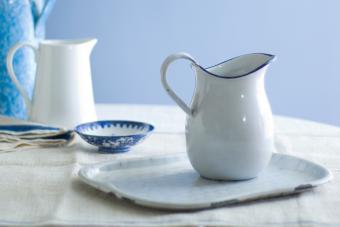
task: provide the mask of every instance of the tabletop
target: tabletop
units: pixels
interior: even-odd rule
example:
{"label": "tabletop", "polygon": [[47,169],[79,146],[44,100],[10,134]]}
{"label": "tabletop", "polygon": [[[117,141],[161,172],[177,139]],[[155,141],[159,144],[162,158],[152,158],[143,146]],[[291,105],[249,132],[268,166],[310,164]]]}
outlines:
{"label": "tabletop", "polygon": [[[167,211],[141,207],[97,190],[81,182],[76,174],[83,165],[104,161],[129,158],[181,153],[185,152],[185,140],[184,133],[185,115],[179,108],[172,106],[148,105],[120,105],[116,104],[104,105],[97,105],[98,119],[120,119],[144,121],[153,124],[156,128],[155,132],[145,141],[127,153],[117,154],[101,154],[96,152],[96,148],[86,144],[79,139],[72,146],[63,148],[35,149],[19,150],[12,152],[0,154],[0,225],[7,226],[31,225],[100,226],[322,226],[340,226],[340,128],[332,126],[300,119],[279,116],[275,116],[275,143],[277,152],[296,156],[320,163],[330,169],[333,175],[333,181],[307,192],[296,195],[250,202],[218,208],[188,212]],[[3,118],[0,123],[6,122]]]}

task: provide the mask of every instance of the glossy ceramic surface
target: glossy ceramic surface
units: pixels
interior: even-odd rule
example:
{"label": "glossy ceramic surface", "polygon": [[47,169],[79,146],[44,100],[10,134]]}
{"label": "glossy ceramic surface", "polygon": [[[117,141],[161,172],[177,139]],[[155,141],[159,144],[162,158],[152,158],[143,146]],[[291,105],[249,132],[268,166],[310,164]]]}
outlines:
{"label": "glossy ceramic surface", "polygon": [[[198,64],[188,53],[178,53],[169,56],[163,63],[161,69],[162,84],[170,96],[187,113],[186,134],[186,140],[187,152],[192,165],[202,176],[213,179],[230,180],[238,180],[254,178],[266,167],[274,150],[274,135],[272,113],[264,87],[264,79],[269,63],[274,59],[273,55],[259,53],[243,55],[229,60],[212,67],[204,68]],[[166,74],[168,66],[177,59],[186,59],[192,62],[192,66],[196,73],[196,86],[191,106],[187,106],[170,88],[166,80]]]}
{"label": "glossy ceramic surface", "polygon": [[248,201],[290,194],[298,193],[328,182],[332,177],[331,173],[324,167],[315,163],[288,155],[274,153],[272,157],[269,166],[256,178],[251,180],[241,181],[214,181],[201,178],[192,168],[188,160],[184,155],[170,156],[124,160],[119,160],[87,166],[81,169],[79,172],[80,179],[94,187],[107,193],[113,193],[119,198],[124,198],[136,204],[149,207],[166,209],[181,210],[211,208],[240,203]]}
{"label": "glossy ceramic surface", "polygon": [[[7,59],[7,65],[9,74],[12,80],[17,87],[24,99],[29,112],[29,118],[31,121],[61,127],[65,127],[71,129],[81,123],[97,120],[94,103],[91,74],[90,57],[91,52],[97,41],[96,39],[83,39],[81,40],[45,40],[40,42],[38,46],[33,43],[26,42],[17,44],[10,49]],[[36,81],[32,101],[29,95],[19,82],[14,71],[13,62],[14,53],[22,47],[28,47],[35,51],[37,62],[37,70]]]}
{"label": "glossy ceramic surface", "polygon": [[114,153],[125,152],[131,149],[131,148],[144,140],[148,134],[154,130],[154,127],[151,125],[146,123],[130,121],[97,121],[83,124],[76,127],[75,130],[80,136],[83,139],[90,144],[99,147],[99,151],[103,152]]}
{"label": "glossy ceramic surface", "polygon": [[[55,0],[0,0],[0,84],[0,114],[23,119],[27,118],[27,113],[23,98],[19,96],[19,92],[9,77],[6,66],[6,57],[9,50],[12,46],[18,42],[25,41],[35,42],[45,37],[45,23],[48,16],[53,7]],[[34,55],[30,50],[22,49],[16,55],[13,62],[19,82],[30,97],[32,96],[35,76],[35,68]]]}

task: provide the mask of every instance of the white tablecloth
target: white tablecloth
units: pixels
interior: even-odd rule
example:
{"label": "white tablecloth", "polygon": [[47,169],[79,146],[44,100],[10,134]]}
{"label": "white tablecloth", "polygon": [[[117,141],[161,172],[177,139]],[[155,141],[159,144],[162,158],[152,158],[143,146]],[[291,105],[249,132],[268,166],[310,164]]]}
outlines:
{"label": "white tablecloth", "polygon": [[185,117],[181,110],[176,107],[144,105],[98,105],[98,114],[100,119],[126,119],[150,122],[156,126],[156,131],[144,143],[127,153],[113,155],[96,153],[96,149],[79,141],[71,147],[58,149],[43,149],[21,150],[9,153],[0,154],[0,224],[5,226],[14,225],[27,225],[124,226],[254,226],[340,226],[340,128],[308,121],[275,116],[276,132],[276,144],[278,152],[290,154],[323,164],[332,171],[334,178],[332,182],[308,192],[299,195],[247,203],[215,209],[191,212],[170,212],[140,207],[101,192],[79,181],[77,174],[80,167],[86,164],[109,160],[143,156],[185,152],[184,125]]}

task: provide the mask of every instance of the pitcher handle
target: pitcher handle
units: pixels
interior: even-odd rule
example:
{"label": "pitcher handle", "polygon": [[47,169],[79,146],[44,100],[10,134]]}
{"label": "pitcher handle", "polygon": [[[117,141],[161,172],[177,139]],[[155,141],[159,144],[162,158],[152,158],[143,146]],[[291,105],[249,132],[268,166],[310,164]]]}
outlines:
{"label": "pitcher handle", "polygon": [[177,96],[175,92],[171,89],[166,79],[167,71],[168,68],[170,64],[176,60],[181,59],[185,59],[191,61],[193,64],[198,65],[197,61],[189,54],[184,52],[181,52],[173,54],[170,55],[163,61],[160,72],[161,72],[161,81],[164,88],[169,95],[178,105],[182,110],[190,116],[192,116],[193,112],[191,108],[182,100]]}
{"label": "pitcher handle", "polygon": [[29,47],[33,50],[36,57],[37,57],[38,52],[37,47],[35,47],[32,43],[26,42],[23,42],[15,44],[10,50],[9,50],[6,61],[8,73],[12,81],[15,85],[21,95],[23,96],[26,107],[28,111],[29,114],[31,111],[32,106],[31,101],[28,94],[25,90],[20,84],[15,74],[13,66],[13,59],[17,50],[23,47]]}

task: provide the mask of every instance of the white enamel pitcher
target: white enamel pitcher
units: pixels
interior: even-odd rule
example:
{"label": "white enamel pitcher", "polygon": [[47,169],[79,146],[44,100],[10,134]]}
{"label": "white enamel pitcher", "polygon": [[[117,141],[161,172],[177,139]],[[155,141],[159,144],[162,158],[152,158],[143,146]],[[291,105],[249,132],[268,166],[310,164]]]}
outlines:
{"label": "white enamel pitcher", "polygon": [[[98,40],[94,39],[84,39],[82,40],[43,40],[37,45],[27,42],[19,43],[13,46],[9,51],[7,57],[7,66],[10,77],[23,97],[29,114],[29,120],[50,125],[66,127],[71,129],[78,124],[90,121],[97,120],[93,96],[90,61],[90,55],[94,46]],[[37,69],[32,101],[26,92],[19,83],[15,75],[13,67],[13,58],[17,50],[23,47],[29,47],[34,50],[36,57]]]}
{"label": "white enamel pitcher", "polygon": [[[265,168],[271,159],[271,155],[274,150],[274,139],[272,112],[266,94],[264,84],[265,74],[269,65],[276,56],[258,53],[243,55],[229,60],[208,68],[203,68],[193,57],[186,53],[176,53],[167,57],[161,67],[161,80],[165,89],[170,96],[187,114],[186,131],[186,138],[187,154],[194,169],[203,177],[218,180],[242,180],[254,178]],[[190,107],[185,104],[174,92],[169,86],[166,79],[166,74],[169,64],[178,59],[185,59],[191,61],[193,68],[196,72],[196,85],[192,102]]]}

